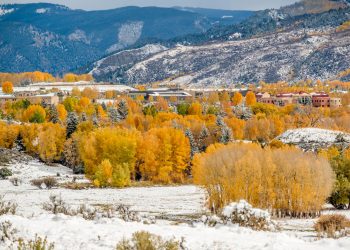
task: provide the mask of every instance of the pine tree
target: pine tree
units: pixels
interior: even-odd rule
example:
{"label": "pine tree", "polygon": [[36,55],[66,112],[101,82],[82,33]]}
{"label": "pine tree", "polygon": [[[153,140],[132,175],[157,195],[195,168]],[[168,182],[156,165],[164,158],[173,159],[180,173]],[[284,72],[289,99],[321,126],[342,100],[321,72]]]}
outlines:
{"label": "pine tree", "polygon": [[49,109],[50,121],[53,123],[59,123],[59,116],[58,111],[55,105],[51,105]]}
{"label": "pine tree", "polygon": [[192,133],[190,129],[186,129],[185,134],[188,139],[189,139],[191,150],[191,160],[195,154],[198,153],[199,153],[199,151],[197,143],[196,143]]}
{"label": "pine tree", "polygon": [[203,127],[200,133],[198,141],[198,147],[200,151],[200,152],[204,152],[206,149],[207,148],[206,141],[208,138],[210,134],[209,135],[209,131],[206,126],[203,126]]}
{"label": "pine tree", "polygon": [[219,142],[225,144],[226,144],[233,140],[231,139],[233,138],[231,129],[226,124],[221,116],[218,116],[216,121],[216,125],[218,126],[217,136]]}
{"label": "pine tree", "polygon": [[120,118],[118,110],[114,108],[110,108],[108,113],[109,115],[110,120],[114,123],[118,123],[120,120]]}
{"label": "pine tree", "polygon": [[25,151],[25,146],[23,142],[23,138],[20,132],[17,137],[15,142],[16,148],[17,150],[21,152],[24,151]]}
{"label": "pine tree", "polygon": [[128,114],[128,107],[127,102],[123,99],[118,103],[118,107],[117,108],[119,116],[121,120],[125,120],[127,118]]}
{"label": "pine tree", "polygon": [[231,129],[226,125],[221,128],[221,135],[219,141],[220,143],[227,144],[232,141],[233,138]]}
{"label": "pine tree", "polygon": [[85,112],[83,112],[81,118],[82,123],[83,122],[87,121],[87,116]]}
{"label": "pine tree", "polygon": [[101,105],[104,111],[107,111],[107,107],[105,103],[103,101],[102,105]]}
{"label": "pine tree", "polygon": [[67,121],[66,130],[67,138],[69,138],[76,130],[79,123],[79,119],[76,113],[74,112],[69,112],[67,117]]}
{"label": "pine tree", "polygon": [[99,127],[99,120],[97,116],[95,114],[92,118],[93,125],[96,127]]}
{"label": "pine tree", "polygon": [[222,117],[223,116],[217,116],[216,123],[217,126],[221,128],[222,127],[226,125]]}

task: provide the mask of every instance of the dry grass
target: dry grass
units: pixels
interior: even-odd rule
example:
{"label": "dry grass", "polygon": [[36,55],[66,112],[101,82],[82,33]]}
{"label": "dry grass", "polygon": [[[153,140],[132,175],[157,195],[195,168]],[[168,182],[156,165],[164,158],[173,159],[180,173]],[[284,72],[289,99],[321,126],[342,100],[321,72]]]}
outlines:
{"label": "dry grass", "polygon": [[152,234],[148,232],[144,231],[138,231],[133,234],[131,239],[124,239],[119,242],[116,247],[116,250],[176,250],[180,249],[180,243],[177,241],[173,239],[167,240],[162,239],[160,236]]}
{"label": "dry grass", "polygon": [[347,232],[346,231],[350,226],[350,220],[345,217],[344,215],[334,214],[332,215],[322,215],[315,224],[314,227],[317,232],[319,237],[325,237],[336,238],[344,236],[346,236]]}

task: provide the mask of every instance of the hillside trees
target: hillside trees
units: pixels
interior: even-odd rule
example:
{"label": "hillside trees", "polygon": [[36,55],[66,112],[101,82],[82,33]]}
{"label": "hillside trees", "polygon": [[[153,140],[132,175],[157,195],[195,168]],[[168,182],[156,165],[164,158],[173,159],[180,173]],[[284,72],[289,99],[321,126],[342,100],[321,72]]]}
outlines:
{"label": "hillside trees", "polygon": [[307,213],[315,214],[320,211],[326,199],[331,191],[333,183],[333,177],[331,169],[328,163],[325,159],[317,157],[311,154],[306,154],[299,150],[294,148],[270,149],[263,149],[255,144],[230,144],[226,146],[218,145],[213,145],[208,148],[206,152],[195,156],[193,164],[193,170],[194,182],[205,187],[209,195],[209,205],[212,210],[217,211],[229,202],[245,199],[256,207],[267,208],[282,216],[290,215],[293,216],[301,216]]}
{"label": "hillside trees", "polygon": [[13,92],[13,86],[12,82],[6,81],[2,83],[2,92],[6,94],[12,94]]}

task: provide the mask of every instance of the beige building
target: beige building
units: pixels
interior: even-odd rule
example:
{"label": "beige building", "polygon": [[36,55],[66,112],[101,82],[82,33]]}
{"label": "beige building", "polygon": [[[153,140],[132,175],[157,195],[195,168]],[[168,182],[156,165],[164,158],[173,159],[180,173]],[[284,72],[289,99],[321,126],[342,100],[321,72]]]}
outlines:
{"label": "beige building", "polygon": [[37,94],[29,92],[19,92],[9,95],[5,94],[1,94],[0,97],[0,105],[3,106],[8,102],[13,102],[21,100],[27,100],[32,104],[41,104],[43,103],[47,105],[57,105],[59,102],[59,98],[55,93],[41,94]]}

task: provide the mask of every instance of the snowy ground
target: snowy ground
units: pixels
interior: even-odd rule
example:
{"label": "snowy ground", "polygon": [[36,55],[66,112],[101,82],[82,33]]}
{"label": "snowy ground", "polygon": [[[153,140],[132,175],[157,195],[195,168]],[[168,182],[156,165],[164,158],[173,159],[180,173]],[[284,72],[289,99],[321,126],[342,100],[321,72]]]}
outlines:
{"label": "snowy ground", "polygon": [[[18,231],[16,236],[31,240],[36,234],[47,237],[49,242],[55,242],[55,249],[114,249],[118,241],[125,237],[129,237],[134,231],[145,230],[169,238],[174,237],[179,240],[184,238],[187,249],[341,249],[350,249],[350,238],[317,240],[312,227],[314,220],[278,220],[279,225],[283,228],[280,232],[258,232],[232,225],[209,227],[200,222],[192,223],[186,223],[179,221],[180,216],[188,218],[197,218],[205,211],[205,194],[203,190],[194,186],[158,187],[148,187],[117,189],[96,189],[74,190],[59,188],[48,190],[40,190],[29,183],[31,179],[44,176],[55,176],[59,173],[58,179],[61,183],[73,180],[73,175],[69,169],[61,166],[54,167],[45,165],[36,161],[30,161],[26,163],[12,164],[10,167],[18,178],[22,179],[23,183],[19,186],[14,186],[7,180],[0,180],[0,194],[5,195],[5,200],[10,200],[18,203],[18,213],[14,215],[4,215],[0,217],[0,222],[10,221]],[[60,194],[65,202],[71,206],[83,204],[87,204],[92,206],[126,204],[131,206],[131,210],[139,212],[143,216],[154,216],[175,219],[157,219],[156,224],[147,225],[141,222],[126,222],[118,218],[101,218],[93,220],[86,220],[77,216],[67,216],[62,214],[54,215],[43,209],[42,204],[48,201],[51,194]],[[0,249],[7,249],[6,244],[0,243]],[[80,182],[86,181],[81,177]]]}

